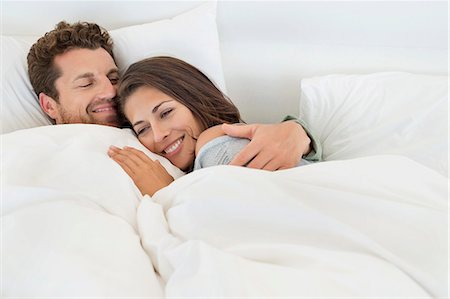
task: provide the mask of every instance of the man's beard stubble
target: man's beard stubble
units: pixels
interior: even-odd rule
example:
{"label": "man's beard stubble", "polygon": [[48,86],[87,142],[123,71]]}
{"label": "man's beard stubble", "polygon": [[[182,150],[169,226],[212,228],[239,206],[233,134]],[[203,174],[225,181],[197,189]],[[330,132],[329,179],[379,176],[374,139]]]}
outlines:
{"label": "man's beard stubble", "polygon": [[60,105],[58,105],[57,108],[59,112],[61,119],[61,124],[94,124],[110,126],[117,127],[122,127],[124,122],[123,117],[121,117],[119,113],[112,115],[108,116],[106,119],[100,120],[95,119],[92,115],[86,113],[86,115],[80,115],[76,116],[71,113],[67,111]]}

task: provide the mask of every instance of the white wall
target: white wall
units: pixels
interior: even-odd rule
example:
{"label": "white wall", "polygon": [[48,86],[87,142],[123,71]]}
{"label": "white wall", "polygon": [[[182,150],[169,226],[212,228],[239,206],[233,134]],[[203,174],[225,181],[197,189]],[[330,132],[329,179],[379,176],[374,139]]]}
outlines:
{"label": "white wall", "polygon": [[[379,71],[405,71],[430,74],[448,74],[448,7],[446,2],[434,2],[384,1],[310,2],[222,2],[219,11],[219,30],[222,42],[222,56],[228,90],[231,98],[238,102],[244,115],[251,121],[262,119],[274,122],[286,114],[295,114],[298,108],[300,78],[333,73],[367,73]],[[254,112],[254,107],[258,107],[258,113]],[[274,105],[278,114],[274,115]]]}
{"label": "white wall", "polygon": [[[247,121],[276,122],[285,114],[297,114],[300,78],[335,73],[364,73],[396,70],[432,74],[448,74],[448,6],[447,1],[282,1],[219,1],[217,21],[220,38],[224,71],[229,95],[238,106]],[[66,1],[50,2],[30,1],[26,2],[2,1],[2,34],[42,34],[51,29],[60,20],[74,21],[83,20],[96,22],[109,30],[133,24],[143,23],[173,16],[199,5],[203,1]]]}

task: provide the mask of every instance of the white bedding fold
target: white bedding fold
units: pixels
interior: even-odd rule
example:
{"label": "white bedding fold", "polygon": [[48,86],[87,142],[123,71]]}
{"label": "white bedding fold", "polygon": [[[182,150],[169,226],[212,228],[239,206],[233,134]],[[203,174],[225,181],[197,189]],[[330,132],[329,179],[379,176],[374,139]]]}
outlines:
{"label": "white bedding fold", "polygon": [[[165,233],[144,233],[152,226],[148,223],[139,227],[145,245],[159,242],[151,236],[164,235],[165,240],[171,239],[173,243],[146,249],[158,260],[159,265],[171,265],[159,272],[172,273],[167,281],[166,293],[178,296],[184,294],[199,296],[291,296],[422,297],[445,296],[447,291],[447,178],[408,159],[397,156],[375,156],[352,160],[321,163],[274,173],[243,168],[224,166],[209,168],[185,176],[154,195],[153,200],[164,207],[168,228],[160,227]],[[151,207],[143,202],[139,210]]]}
{"label": "white bedding fold", "polygon": [[139,236],[128,223],[119,217],[113,217],[104,211],[82,201],[74,200],[51,200],[19,209],[3,217],[2,221],[3,295],[10,297],[78,298],[87,297],[130,297],[163,296],[163,291],[155,274],[150,260],[142,249]]}
{"label": "white bedding fold", "polygon": [[[49,126],[19,131],[1,136],[2,140],[1,198],[2,204],[2,295],[9,297],[48,297],[57,298],[70,297],[74,298],[89,297],[160,297],[165,294],[149,257],[143,249],[137,232],[136,211],[142,197],[139,191],[125,172],[106,154],[110,145],[122,146],[127,145],[145,150],[130,130],[122,130],[106,126],[77,124],[73,125]],[[159,156],[163,164],[175,178],[183,173]],[[153,159],[158,157],[146,151]]]}
{"label": "white bedding fold", "polygon": [[[2,253],[3,295],[11,297],[206,297],[210,296],[295,297],[446,297],[448,285],[447,267],[448,263],[448,180],[441,175],[411,160],[397,156],[376,156],[344,161],[325,162],[277,172],[270,172],[227,166],[205,168],[182,177],[150,198],[142,197],[130,178],[106,153],[109,145],[142,147],[130,131],[94,125],[68,125],[43,127],[2,135]],[[176,178],[183,174],[162,159],[163,163]]]}

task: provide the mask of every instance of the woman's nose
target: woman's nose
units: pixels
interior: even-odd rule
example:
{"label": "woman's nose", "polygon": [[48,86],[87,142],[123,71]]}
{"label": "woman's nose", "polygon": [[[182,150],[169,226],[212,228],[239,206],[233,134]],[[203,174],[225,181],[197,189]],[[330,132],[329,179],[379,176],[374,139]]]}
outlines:
{"label": "woman's nose", "polygon": [[162,141],[169,135],[170,131],[165,125],[161,124],[152,124],[152,129],[155,142],[160,142]]}

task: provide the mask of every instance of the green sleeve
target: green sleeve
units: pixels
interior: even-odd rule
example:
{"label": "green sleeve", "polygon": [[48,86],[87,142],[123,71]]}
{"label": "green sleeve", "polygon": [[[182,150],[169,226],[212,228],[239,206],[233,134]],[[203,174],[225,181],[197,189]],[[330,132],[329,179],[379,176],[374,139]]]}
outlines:
{"label": "green sleeve", "polygon": [[292,116],[288,115],[283,119],[283,123],[285,121],[293,120],[303,127],[308,136],[311,140],[311,148],[312,148],[309,154],[301,158],[311,161],[322,161],[322,148],[318,138],[315,137],[304,122],[302,120]]}

